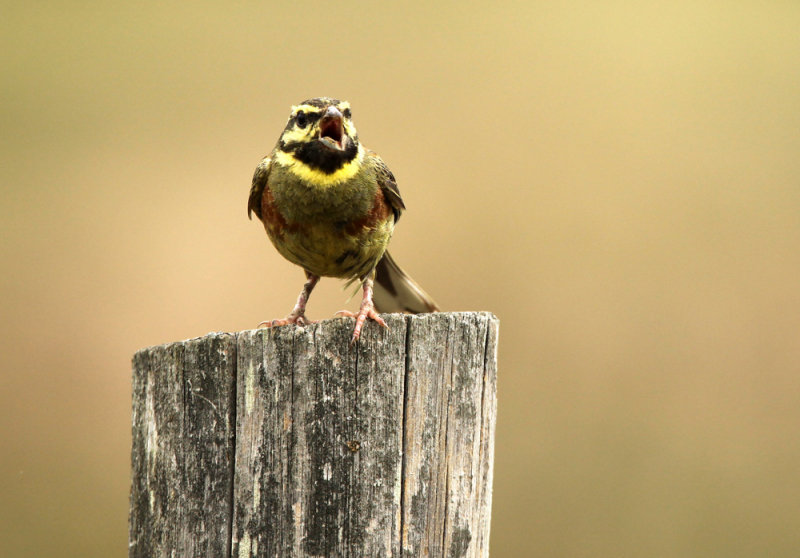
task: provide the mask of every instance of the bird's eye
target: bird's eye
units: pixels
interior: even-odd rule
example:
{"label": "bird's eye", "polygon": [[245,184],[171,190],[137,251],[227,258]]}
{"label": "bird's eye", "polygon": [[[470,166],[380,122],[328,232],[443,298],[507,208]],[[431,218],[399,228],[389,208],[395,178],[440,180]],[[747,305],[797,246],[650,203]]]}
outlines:
{"label": "bird's eye", "polygon": [[351,118],[351,110],[350,108],[346,108],[343,112],[343,116],[346,118]]}
{"label": "bird's eye", "polygon": [[295,120],[298,127],[303,128],[307,125],[307,120],[306,113],[304,112],[300,112],[296,115]]}

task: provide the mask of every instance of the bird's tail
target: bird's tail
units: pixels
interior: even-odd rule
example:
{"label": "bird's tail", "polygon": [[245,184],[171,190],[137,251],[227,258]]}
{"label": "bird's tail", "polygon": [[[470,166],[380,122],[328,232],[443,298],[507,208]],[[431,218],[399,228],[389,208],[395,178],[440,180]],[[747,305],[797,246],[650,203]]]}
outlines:
{"label": "bird's tail", "polygon": [[374,285],[373,301],[377,310],[382,313],[388,313],[401,312],[414,314],[438,311],[439,307],[431,297],[412,279],[399,267],[387,251],[377,264]]}

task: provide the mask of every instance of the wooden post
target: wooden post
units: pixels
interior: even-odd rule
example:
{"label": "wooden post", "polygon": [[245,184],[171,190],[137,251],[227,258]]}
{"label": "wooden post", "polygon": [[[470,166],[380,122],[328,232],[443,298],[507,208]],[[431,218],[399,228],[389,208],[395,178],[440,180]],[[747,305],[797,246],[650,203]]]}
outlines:
{"label": "wooden post", "polygon": [[437,557],[488,557],[496,396],[497,319],[487,312],[384,316],[390,329],[368,324],[358,345],[350,346],[353,319],[335,319],[304,327],[285,327],[208,335],[201,338],[143,349],[133,357],[133,433],[129,555],[133,557]]}

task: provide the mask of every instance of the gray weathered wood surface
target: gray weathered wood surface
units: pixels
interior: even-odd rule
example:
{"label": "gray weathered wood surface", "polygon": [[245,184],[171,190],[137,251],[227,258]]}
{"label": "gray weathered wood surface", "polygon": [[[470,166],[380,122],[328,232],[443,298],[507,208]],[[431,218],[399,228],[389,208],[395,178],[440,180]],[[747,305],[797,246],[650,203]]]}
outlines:
{"label": "gray weathered wood surface", "polygon": [[389,330],[368,323],[358,345],[350,346],[353,319],[334,319],[302,328],[294,326],[209,335],[196,339],[143,349],[133,358],[133,445],[129,551],[131,557],[246,557],[250,556],[281,557],[469,557],[488,556],[496,395],[497,318],[487,312],[385,316]]}

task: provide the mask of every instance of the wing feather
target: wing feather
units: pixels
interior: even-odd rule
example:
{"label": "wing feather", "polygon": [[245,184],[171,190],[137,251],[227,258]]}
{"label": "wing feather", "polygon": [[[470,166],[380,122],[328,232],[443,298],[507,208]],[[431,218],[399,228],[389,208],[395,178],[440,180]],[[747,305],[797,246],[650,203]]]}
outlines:
{"label": "wing feather", "polygon": [[400,215],[405,208],[405,206],[400,194],[395,177],[388,167],[378,155],[371,151],[367,151],[367,156],[371,162],[376,168],[379,184],[387,201],[390,205],[395,216],[395,222],[399,219]]}
{"label": "wing feather", "polygon": [[248,217],[252,218],[251,213],[255,213],[259,220],[262,220],[261,209],[261,203],[262,195],[268,179],[270,169],[271,157],[265,157],[256,168],[253,177],[248,202]]}

